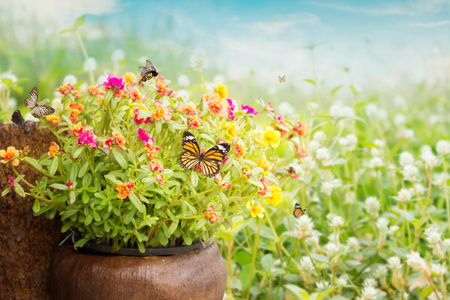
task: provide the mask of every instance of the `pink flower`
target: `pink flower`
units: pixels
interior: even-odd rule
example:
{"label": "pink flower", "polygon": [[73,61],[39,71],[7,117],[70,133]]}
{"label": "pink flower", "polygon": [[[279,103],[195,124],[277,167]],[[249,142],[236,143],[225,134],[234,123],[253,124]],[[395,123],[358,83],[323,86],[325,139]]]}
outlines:
{"label": "pink flower", "polygon": [[156,179],[161,186],[164,186],[165,184],[163,177],[161,175],[157,175],[156,178]]}
{"label": "pink flower", "polygon": [[110,74],[107,79],[103,84],[106,90],[112,89],[116,92],[124,89],[124,85],[123,78],[121,77],[115,77],[115,75],[114,74]]}
{"label": "pink flower", "polygon": [[135,109],[134,112],[135,116],[134,114],[134,122],[139,125],[143,123],[147,124],[151,122],[151,117],[148,117],[144,119],[145,118],[138,119],[139,111],[139,109]]}
{"label": "pink flower", "polygon": [[152,162],[150,163],[150,167],[153,171],[162,172],[164,171],[163,165],[162,162],[161,162],[157,160],[158,161]]}
{"label": "pink flower", "polygon": [[10,189],[14,191],[16,188],[15,183],[15,179],[14,177],[10,177],[8,180],[8,181],[10,184]]}
{"label": "pink flower", "polygon": [[230,189],[232,187],[232,183],[228,181],[224,182],[223,182],[219,184],[220,187],[226,189]]}
{"label": "pink flower", "polygon": [[229,106],[228,110],[229,108],[229,116],[231,120],[235,120],[237,118],[234,115],[233,111],[235,110],[235,105],[233,103],[232,99],[226,99],[228,102]]}
{"label": "pink flower", "polygon": [[72,186],[73,184],[73,182],[67,182],[66,185],[68,187]]}
{"label": "pink flower", "polygon": [[302,158],[304,158],[308,156],[308,154],[304,148],[303,146],[299,145],[300,146],[296,146],[296,149],[297,155],[301,157]]}
{"label": "pink flower", "polygon": [[264,187],[264,189],[257,192],[262,196],[265,196],[268,191],[270,191],[270,183],[267,179],[263,177],[264,178],[260,178],[262,179],[260,180]]}
{"label": "pink flower", "polygon": [[219,172],[215,177],[215,179],[219,184],[222,180],[222,176]]}
{"label": "pink flower", "polygon": [[141,140],[146,144],[150,141],[151,139],[152,143],[154,143],[154,139],[151,137],[149,135],[147,131],[143,129],[139,128],[138,132],[137,133]]}
{"label": "pink flower", "polygon": [[265,106],[265,110],[269,111],[270,112],[274,112],[275,111],[272,107],[270,102],[268,102]]}
{"label": "pink flower", "polygon": [[258,113],[255,109],[250,106],[246,105],[248,106],[241,105],[242,109],[243,110],[247,110],[247,113],[255,115],[259,114]]}
{"label": "pink flower", "polygon": [[135,187],[135,183],[136,182],[133,181],[129,182],[125,183],[125,184],[128,189],[133,189]]}
{"label": "pink flower", "polygon": [[96,148],[97,146],[98,145],[94,142],[98,139],[94,137],[94,133],[90,130],[86,130],[86,131],[80,133],[79,138],[78,136],[78,141],[77,145],[81,145],[85,144],[90,148]]}
{"label": "pink flower", "polygon": [[278,115],[275,115],[274,119],[277,121],[278,121],[279,124],[283,123],[283,119],[281,115],[280,114],[276,114]]}
{"label": "pink flower", "polygon": [[104,147],[111,147],[113,143],[113,139],[111,138],[110,138],[106,140],[103,144]]}

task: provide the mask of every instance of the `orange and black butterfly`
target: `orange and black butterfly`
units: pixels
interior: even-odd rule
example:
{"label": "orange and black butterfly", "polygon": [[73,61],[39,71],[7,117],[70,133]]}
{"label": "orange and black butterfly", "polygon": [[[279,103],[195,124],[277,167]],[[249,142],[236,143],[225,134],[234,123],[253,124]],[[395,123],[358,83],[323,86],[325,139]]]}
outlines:
{"label": "orange and black butterfly", "polygon": [[302,216],[304,214],[305,214],[307,208],[306,206],[303,210],[301,207],[298,203],[295,203],[295,208],[293,212],[294,217],[298,218]]}
{"label": "orange and black butterfly", "polygon": [[200,167],[202,172],[208,178],[215,177],[220,171],[220,165],[225,159],[231,147],[228,143],[222,143],[214,146],[209,149],[203,154],[193,134],[186,130],[183,135],[182,142],[182,147],[184,151],[180,154],[179,159],[181,166],[185,169],[191,170],[195,167],[198,171]]}
{"label": "orange and black butterfly", "polygon": [[142,77],[140,80],[140,82],[145,82],[148,80],[149,80],[154,77],[158,76],[158,73],[156,69],[152,63],[148,60],[146,60],[146,66],[140,66],[139,69],[140,72]]}

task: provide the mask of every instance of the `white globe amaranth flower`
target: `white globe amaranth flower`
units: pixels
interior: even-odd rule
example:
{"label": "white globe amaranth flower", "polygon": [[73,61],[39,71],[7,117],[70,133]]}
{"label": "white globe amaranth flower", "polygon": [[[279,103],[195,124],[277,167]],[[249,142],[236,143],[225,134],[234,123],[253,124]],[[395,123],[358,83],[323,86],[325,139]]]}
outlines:
{"label": "white globe amaranth flower", "polygon": [[443,296],[441,292],[439,291],[437,291],[437,295],[438,293],[437,297],[436,294],[434,292],[430,294],[427,298],[429,300],[443,300]]}
{"label": "white globe amaranth flower", "polygon": [[404,139],[408,139],[409,140],[414,138],[415,137],[415,133],[413,129],[407,128],[406,127],[403,131],[403,135],[402,135]]}
{"label": "white globe amaranth flower", "polygon": [[330,221],[329,224],[331,226],[337,229],[338,229],[344,225],[345,224],[344,219],[340,216],[333,216]]}
{"label": "white globe amaranth flower", "polygon": [[349,237],[347,241],[347,246],[352,252],[357,253],[359,252],[360,248],[360,244],[358,239],[354,237]]}
{"label": "white globe amaranth flower", "polygon": [[372,103],[370,103],[366,105],[366,115],[369,117],[373,117],[377,119],[382,120],[386,119],[386,117],[387,115],[385,110],[381,108],[379,108],[376,104]]}
{"label": "white globe amaranth flower", "polygon": [[373,278],[366,278],[363,283],[363,286],[366,287],[373,287],[373,288],[377,287],[377,283],[375,279]]}
{"label": "white globe amaranth flower", "polygon": [[370,152],[373,157],[380,157],[381,155],[381,153],[380,149],[376,148],[371,148]]}
{"label": "white globe amaranth flower", "polygon": [[373,157],[369,162],[368,167],[372,169],[375,169],[380,168],[384,166],[384,164],[383,160],[379,157]]}
{"label": "white globe amaranth flower", "polygon": [[409,298],[409,293],[405,292],[404,292],[402,296],[403,298],[401,299],[405,300],[408,300]]}
{"label": "white globe amaranth flower", "polygon": [[440,188],[445,188],[446,186],[447,180],[450,178],[448,173],[441,172],[439,173],[434,173],[433,176],[433,184],[436,185],[440,186]]}
{"label": "white globe amaranth flower", "polygon": [[355,150],[358,143],[358,139],[354,134],[350,134],[346,136],[346,138],[348,141],[350,150],[352,151]]}
{"label": "white globe amaranth flower", "polygon": [[375,300],[376,298],[377,291],[374,287],[368,286],[370,287],[365,287],[361,292],[361,297],[357,299],[364,300]]}
{"label": "white globe amaranth flower", "polygon": [[8,107],[10,111],[12,111],[16,109],[17,107],[17,100],[14,98],[9,98],[8,101]]}
{"label": "white globe amaranth flower", "polygon": [[399,202],[404,204],[409,203],[407,202],[411,200],[413,193],[409,190],[404,188],[399,191],[397,196],[393,196],[393,198]]}
{"label": "white globe amaranth flower", "polygon": [[308,215],[305,215],[303,216],[297,220],[296,225],[296,234],[299,239],[305,239],[311,232],[313,228],[313,223],[311,219]]}
{"label": "white globe amaranth flower", "polygon": [[396,225],[392,225],[394,226],[390,226],[387,232],[387,234],[391,235],[395,234],[395,233],[400,227]]}
{"label": "white globe amaranth flower", "polygon": [[379,139],[375,139],[374,142],[374,143],[377,147],[381,149],[382,148],[385,146],[385,141]]}
{"label": "white globe amaranth flower", "polygon": [[327,255],[330,256],[337,252],[339,249],[339,247],[333,242],[329,242],[324,246],[324,250]]}
{"label": "white globe amaranth flower", "polygon": [[8,71],[6,72],[5,72],[1,74],[0,75],[0,79],[7,78],[5,79],[10,79],[12,82],[13,83],[18,81],[17,75],[16,77],[12,72],[13,71]]}
{"label": "white globe amaranth flower", "polygon": [[398,271],[402,269],[402,265],[403,266],[399,257],[393,256],[395,257],[391,257],[387,260],[387,264],[388,268],[392,270],[393,271]]}
{"label": "white globe amaranth flower", "polygon": [[314,140],[310,141],[309,141],[308,145],[308,149],[309,155],[310,153],[313,157],[315,155],[317,151],[321,146],[319,142]]}
{"label": "white globe amaranth flower", "polygon": [[204,49],[198,48],[200,49],[195,49],[191,55],[189,61],[190,61],[190,65],[194,70],[201,71],[207,68],[207,62],[206,53]]}
{"label": "white globe amaranth flower", "polygon": [[326,166],[330,164],[330,154],[327,148],[326,147],[322,147],[318,149],[315,154],[317,160],[318,160],[323,164],[321,165]]}
{"label": "white globe amaranth flower", "polygon": [[181,74],[179,77],[178,75],[177,82],[180,87],[188,87],[190,83],[190,80],[188,76],[184,74]]}
{"label": "white globe amaranth flower", "polygon": [[330,116],[333,117],[333,118],[335,122],[342,118],[347,117],[352,117],[354,116],[354,112],[352,108],[351,107],[340,104],[335,104],[330,107],[329,112]]}
{"label": "white globe amaranth flower", "polygon": [[425,153],[420,157],[423,159],[425,166],[426,169],[430,171],[437,165],[438,161],[437,157],[432,153],[430,152],[426,153]]}
{"label": "white globe amaranth flower", "polygon": [[118,49],[114,50],[111,56],[111,61],[115,64],[116,64],[124,60],[126,56],[124,51],[121,49]]}
{"label": "white globe amaranth flower", "polygon": [[306,157],[307,158],[302,159],[302,167],[304,171],[304,173],[309,173],[317,168],[317,164],[314,159],[310,156]]}
{"label": "white globe amaranth flower", "polygon": [[51,103],[52,103],[51,108],[52,106],[55,110],[55,113],[58,113],[63,111],[63,105],[61,99],[62,98],[56,98],[54,99],[53,99]]}
{"label": "white globe amaranth flower", "polygon": [[399,162],[401,166],[403,168],[409,165],[414,165],[415,161],[414,156],[410,153],[406,151],[405,151],[401,153],[399,157]]}
{"label": "white globe amaranth flower", "polygon": [[450,248],[450,239],[444,239],[443,242],[443,246],[447,248]]}
{"label": "white globe amaranth flower", "polygon": [[398,127],[404,126],[406,123],[406,117],[402,114],[397,114],[394,118],[394,124]]}
{"label": "white globe amaranth flower", "polygon": [[340,276],[336,282],[336,285],[342,287],[346,285],[347,285],[347,278],[343,275],[344,276]]}
{"label": "white globe amaranth flower", "polygon": [[384,278],[388,275],[388,271],[386,266],[384,265],[379,265],[375,272],[376,276],[380,278]]}
{"label": "white globe amaranth flower", "polygon": [[421,158],[422,156],[427,154],[429,153],[433,154],[432,149],[430,145],[423,145],[424,146],[421,146],[420,150],[420,154]]}
{"label": "white globe amaranth flower", "polygon": [[66,75],[63,80],[62,85],[66,85],[68,84],[75,85],[77,83],[77,79],[74,75],[68,74],[70,75]]}
{"label": "white globe amaranth flower", "polygon": [[320,131],[316,131],[313,136],[313,140],[317,141],[322,144],[326,141],[327,137],[327,136],[323,131],[319,130]]}
{"label": "white globe amaranth flower", "polygon": [[329,282],[325,281],[317,281],[316,284],[317,288],[320,289],[324,289],[328,287],[329,287]]}
{"label": "white globe amaranth flower", "polygon": [[320,174],[322,180],[325,181],[332,181],[334,179],[334,175],[331,170],[327,170],[329,169],[325,170],[319,170],[319,174]]}
{"label": "white globe amaranth flower", "polygon": [[308,257],[303,257],[300,262],[299,269],[300,267],[300,271],[306,272],[308,273],[312,273],[313,269],[314,271],[314,266],[310,258]]}
{"label": "white globe amaranth flower", "polygon": [[441,233],[440,233],[438,228],[434,226],[430,226],[424,230],[425,236],[426,234],[426,239],[430,245],[435,245],[439,243],[440,243],[441,239]]}
{"label": "white globe amaranth flower", "polygon": [[279,106],[278,111],[280,115],[287,117],[285,116],[290,116],[294,114],[295,114],[296,109],[288,102],[282,102]]}
{"label": "white globe amaranth flower", "polygon": [[445,140],[439,140],[436,144],[436,152],[440,155],[445,155],[450,153],[450,142]]}
{"label": "white globe amaranth flower", "polygon": [[419,253],[414,251],[407,255],[407,263],[414,271],[419,272],[426,272],[428,269],[428,267],[425,260],[421,257]]}
{"label": "white globe amaranth flower", "polygon": [[376,197],[368,197],[365,202],[365,207],[367,212],[375,218],[378,218],[378,214],[380,207],[381,207],[380,202]]}
{"label": "white globe amaranth flower", "polygon": [[344,151],[350,150],[349,149],[349,142],[347,138],[345,137],[343,137],[338,139],[338,144],[340,148]]}
{"label": "white globe amaranth flower", "polygon": [[180,96],[183,100],[188,101],[189,99],[189,93],[188,91],[184,89],[181,89],[177,91],[179,98]]}
{"label": "white globe amaranth flower", "polygon": [[376,223],[377,228],[382,232],[386,233],[388,229],[389,221],[385,218],[379,218]]}
{"label": "white globe amaranth flower", "polygon": [[[84,63],[83,69],[87,72],[91,71],[95,71],[97,68],[97,63],[95,59],[96,58],[88,57],[86,61]],[[106,81],[106,77],[105,75],[105,80],[104,80],[101,82]]]}
{"label": "white globe amaranth flower", "polygon": [[447,271],[447,269],[445,265],[435,264],[431,264],[431,271],[433,274],[434,275],[439,276],[439,277],[444,275]]}
{"label": "white globe amaranth flower", "polygon": [[331,196],[333,189],[334,188],[333,183],[329,181],[326,181],[321,184],[321,190],[325,195],[330,196]]}
{"label": "white globe amaranth flower", "polygon": [[404,180],[415,182],[416,180],[416,178],[419,172],[418,168],[412,165],[408,165],[400,172],[403,174]]}
{"label": "white globe amaranth flower", "polygon": [[355,195],[353,191],[347,191],[344,196],[345,200],[345,204],[350,204],[355,202]]}

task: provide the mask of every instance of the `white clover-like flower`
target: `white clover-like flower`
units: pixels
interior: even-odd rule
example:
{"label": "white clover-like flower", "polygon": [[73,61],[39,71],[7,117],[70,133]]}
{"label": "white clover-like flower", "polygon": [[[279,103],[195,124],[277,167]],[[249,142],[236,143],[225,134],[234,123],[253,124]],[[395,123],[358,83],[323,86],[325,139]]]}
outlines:
{"label": "white clover-like flower", "polygon": [[429,125],[433,126],[438,123],[442,121],[441,120],[439,116],[435,114],[433,114],[428,117],[428,121]]}
{"label": "white clover-like flower", "polygon": [[397,127],[401,127],[405,125],[406,121],[406,117],[402,114],[397,114],[394,118],[394,123]]}
{"label": "white clover-like flower", "polygon": [[429,300],[443,300],[443,296],[441,292],[439,291],[437,291],[438,296],[436,296],[436,294],[434,292],[430,294],[427,298]]}
{"label": "white clover-like flower", "polygon": [[423,195],[425,193],[426,189],[422,184],[416,184],[416,188],[417,192],[419,195]]}
{"label": "white clover-like flower", "polygon": [[12,82],[13,83],[18,81],[17,75],[16,77],[12,72],[13,71],[8,71],[6,72],[5,72],[1,74],[0,75],[0,79],[7,78],[5,79],[10,79]]}
{"label": "white clover-like flower", "polygon": [[358,239],[354,237],[349,237],[347,241],[347,246],[352,252],[357,253],[359,252],[360,248],[360,244]]}
{"label": "white clover-like flower", "polygon": [[434,226],[429,226],[431,227],[426,228],[424,232],[427,240],[430,245],[434,245],[438,244],[441,240],[441,233],[440,233],[438,228]]}
{"label": "white clover-like flower", "polygon": [[14,111],[16,109],[17,105],[17,100],[14,98],[9,98],[8,101],[8,109],[9,107],[10,111]]}
{"label": "white clover-like flower", "polygon": [[330,164],[330,155],[328,150],[326,147],[322,147],[318,149],[315,154],[317,160],[319,160],[322,164],[322,165],[326,166]]}
{"label": "white clover-like flower", "polygon": [[440,155],[445,155],[450,153],[450,142],[445,140],[439,140],[436,145],[436,152]]}
{"label": "white clover-like flower", "polygon": [[400,271],[402,267],[402,265],[401,261],[399,257],[393,256],[395,257],[391,257],[387,260],[387,264],[388,268],[392,270],[393,271]]}
{"label": "white clover-like flower", "polygon": [[190,58],[190,65],[194,70],[201,71],[206,68],[207,68],[207,62],[206,53],[204,49],[195,49],[191,55]]}
{"label": "white clover-like flower", "polygon": [[317,281],[316,284],[317,288],[320,289],[324,289],[328,287],[329,287],[329,282],[325,281]]}
{"label": "white clover-like flower", "polygon": [[372,158],[369,162],[368,166],[369,168],[374,169],[379,168],[384,166],[383,160],[379,157],[376,157]]}
{"label": "white clover-like flower", "polygon": [[[83,69],[87,72],[91,71],[95,71],[97,68],[97,63],[95,59],[96,58],[88,57],[86,61],[84,63]],[[102,82],[107,80],[105,76],[105,80],[102,81]]]}
{"label": "white clover-like flower", "polygon": [[439,277],[444,275],[447,271],[445,264],[444,265],[436,264],[431,264],[431,269],[432,273]]}
{"label": "white clover-like flower", "polygon": [[324,250],[327,255],[330,256],[335,253],[339,250],[339,246],[338,246],[333,242],[329,242],[324,246]]}
{"label": "white clover-like flower", "polygon": [[333,216],[330,221],[329,224],[331,226],[338,229],[344,225],[344,219],[340,216]]}
{"label": "white clover-like flower", "polygon": [[438,161],[437,157],[433,154],[430,152],[426,152],[420,157],[423,159],[425,166],[426,169],[430,171],[437,165]]}
{"label": "white clover-like flower", "polygon": [[345,204],[349,204],[354,203],[355,197],[354,192],[350,191],[347,191],[344,196],[345,202]]}
{"label": "white clover-like flower", "polygon": [[348,142],[348,146],[350,151],[354,151],[355,150],[358,143],[358,139],[354,134],[350,134],[346,136],[346,138]]}
{"label": "white clover-like flower", "polygon": [[349,142],[347,138],[345,137],[343,137],[338,139],[338,144],[340,148],[344,151],[348,151],[349,149]]}
{"label": "white clover-like flower", "polygon": [[116,64],[124,60],[126,56],[125,57],[125,52],[121,49],[117,49],[115,50],[114,50],[111,56],[111,61],[115,64]]}
{"label": "white clover-like flower", "polygon": [[376,197],[368,197],[365,202],[365,207],[367,212],[375,218],[378,218],[378,214],[380,207],[381,207],[380,202]]}
{"label": "white clover-like flower", "polygon": [[387,267],[384,265],[379,265],[375,273],[376,275],[377,276],[381,278],[385,278],[387,276],[388,272]]}
{"label": "white clover-like flower", "polygon": [[447,248],[450,248],[450,239],[444,239],[443,242],[443,246]]}
{"label": "white clover-like flower", "polygon": [[302,162],[302,167],[304,171],[304,173],[309,173],[316,169],[317,168],[317,164],[314,159],[310,156],[307,157],[301,160]]}
{"label": "white clover-like flower", "polygon": [[449,179],[449,175],[448,173],[440,172],[441,173],[437,173],[433,174],[433,184],[440,186],[440,188],[445,188],[446,186],[447,180]]}
{"label": "white clover-like flower", "polygon": [[331,182],[325,181],[327,182],[323,182],[321,186],[321,190],[325,195],[330,196],[331,196],[331,194],[333,190],[333,184]]}
{"label": "white clover-like flower", "polygon": [[397,231],[400,227],[396,225],[392,225],[394,226],[390,226],[387,232],[387,234],[392,235]]}
{"label": "white clover-like flower", "polygon": [[75,85],[77,83],[77,79],[74,75],[68,74],[70,75],[66,75],[63,80],[62,85],[66,85],[68,84]]}
{"label": "white clover-like flower", "polygon": [[311,274],[314,268],[314,266],[310,258],[308,257],[303,257],[300,262],[299,269],[300,267],[300,271]]}
{"label": "white clover-like flower", "polygon": [[188,87],[190,83],[190,80],[188,76],[184,74],[181,74],[179,77],[178,75],[177,82],[180,87]]}
{"label": "white clover-like flower", "polygon": [[416,178],[419,172],[418,168],[412,165],[406,165],[402,171],[401,171],[405,180],[413,182],[417,181],[416,180]]}
{"label": "white clover-like flower", "polygon": [[381,155],[381,150],[377,148],[371,148],[370,152],[373,157],[380,157]]}
{"label": "white clover-like flower", "polygon": [[375,279],[373,278],[366,278],[363,283],[363,286],[366,287],[373,287],[373,288],[377,287],[377,283]]}
{"label": "white clover-like flower", "polygon": [[368,103],[370,104],[366,105],[366,114],[368,117],[372,117],[376,118],[380,120],[386,119],[387,113],[386,115],[386,111],[381,108],[379,108],[376,104],[372,103]]}
{"label": "white clover-like flower", "polygon": [[354,112],[352,108],[351,107],[340,104],[335,104],[331,106],[329,112],[330,116],[333,117],[333,118],[335,122],[341,118],[346,117],[352,117],[354,116]]}
{"label": "white clover-like flower", "polygon": [[379,218],[376,223],[377,228],[381,231],[381,232],[386,233],[388,229],[389,221],[385,218]]}
{"label": "white clover-like flower", "polygon": [[341,276],[337,279],[336,284],[336,285],[341,287],[346,285],[347,283],[347,278],[343,276]]}
{"label": "white clover-like flower", "polygon": [[[281,115],[285,117],[290,116],[296,115],[295,114],[296,109],[288,102],[284,101],[279,106],[278,111]],[[296,117],[295,119],[297,119]]]}
{"label": "white clover-like flower", "polygon": [[409,294],[406,292],[404,292],[402,296],[402,299],[404,300],[408,300],[409,298]]}
{"label": "white clover-like flower", "polygon": [[419,272],[423,272],[428,269],[428,267],[425,260],[421,257],[419,253],[414,251],[407,255],[407,263],[414,271]]}
{"label": "white clover-like flower", "polygon": [[413,129],[405,128],[402,132],[402,137],[405,139],[413,139],[415,137],[415,133]]}
{"label": "white clover-like flower", "polygon": [[323,131],[319,130],[320,131],[316,131],[313,136],[313,140],[317,141],[321,144],[322,144],[326,141],[327,137],[327,136]]}
{"label": "white clover-like flower", "polygon": [[310,234],[312,235],[305,239],[306,244],[312,246],[316,249],[320,249],[319,241],[319,237],[318,235]]}
{"label": "white clover-like flower", "polygon": [[56,113],[62,112],[63,110],[63,105],[61,101],[61,98],[57,98],[53,99],[51,103],[52,103],[51,105],[55,110]]}
{"label": "white clover-like flower", "polygon": [[426,154],[431,153],[433,153],[432,150],[431,146],[426,144],[424,145],[422,145],[420,149],[420,155],[421,157]]}
{"label": "white clover-like flower", "polygon": [[405,204],[409,201],[411,200],[412,196],[413,195],[409,189],[404,189],[404,188],[399,191],[397,196],[393,196],[393,198],[401,203]]}
{"label": "white clover-like flower", "polygon": [[296,229],[296,234],[299,239],[304,239],[309,235],[313,228],[313,223],[311,219],[308,215],[305,215],[303,216],[297,220]]}
{"label": "white clover-like flower", "polygon": [[409,165],[414,165],[415,160],[412,154],[406,151],[404,152],[402,152],[399,157],[399,162],[401,166],[402,167],[404,168]]}
{"label": "white clover-like flower", "polygon": [[374,142],[374,143],[377,147],[381,149],[382,148],[385,146],[385,141],[379,139],[375,139]]}
{"label": "white clover-like flower", "polygon": [[309,140],[308,146],[308,150],[309,154],[314,155],[316,155],[317,150],[321,147],[320,143],[318,141],[312,140],[310,142]]}
{"label": "white clover-like flower", "polygon": [[334,175],[331,170],[325,169],[327,170],[319,170],[319,174],[320,174],[322,180],[325,181],[332,181],[334,179]]}
{"label": "white clover-like flower", "polygon": [[377,291],[376,290],[374,287],[368,286],[370,287],[365,287],[361,292],[361,298],[358,299],[362,300],[375,300],[376,298]]}

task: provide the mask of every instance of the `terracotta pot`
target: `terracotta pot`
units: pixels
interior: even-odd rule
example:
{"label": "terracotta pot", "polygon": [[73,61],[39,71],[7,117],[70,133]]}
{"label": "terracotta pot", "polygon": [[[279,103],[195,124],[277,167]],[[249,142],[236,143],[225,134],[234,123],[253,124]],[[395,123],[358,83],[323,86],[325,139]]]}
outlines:
{"label": "terracotta pot", "polygon": [[226,266],[215,242],[213,242],[203,250],[197,250],[185,253],[168,256],[150,256],[144,257],[101,254],[89,254],[76,251],[70,246],[58,248],[51,266],[51,282],[53,299],[73,300],[78,299],[124,299],[128,300],[139,299],[223,299],[227,280]]}

